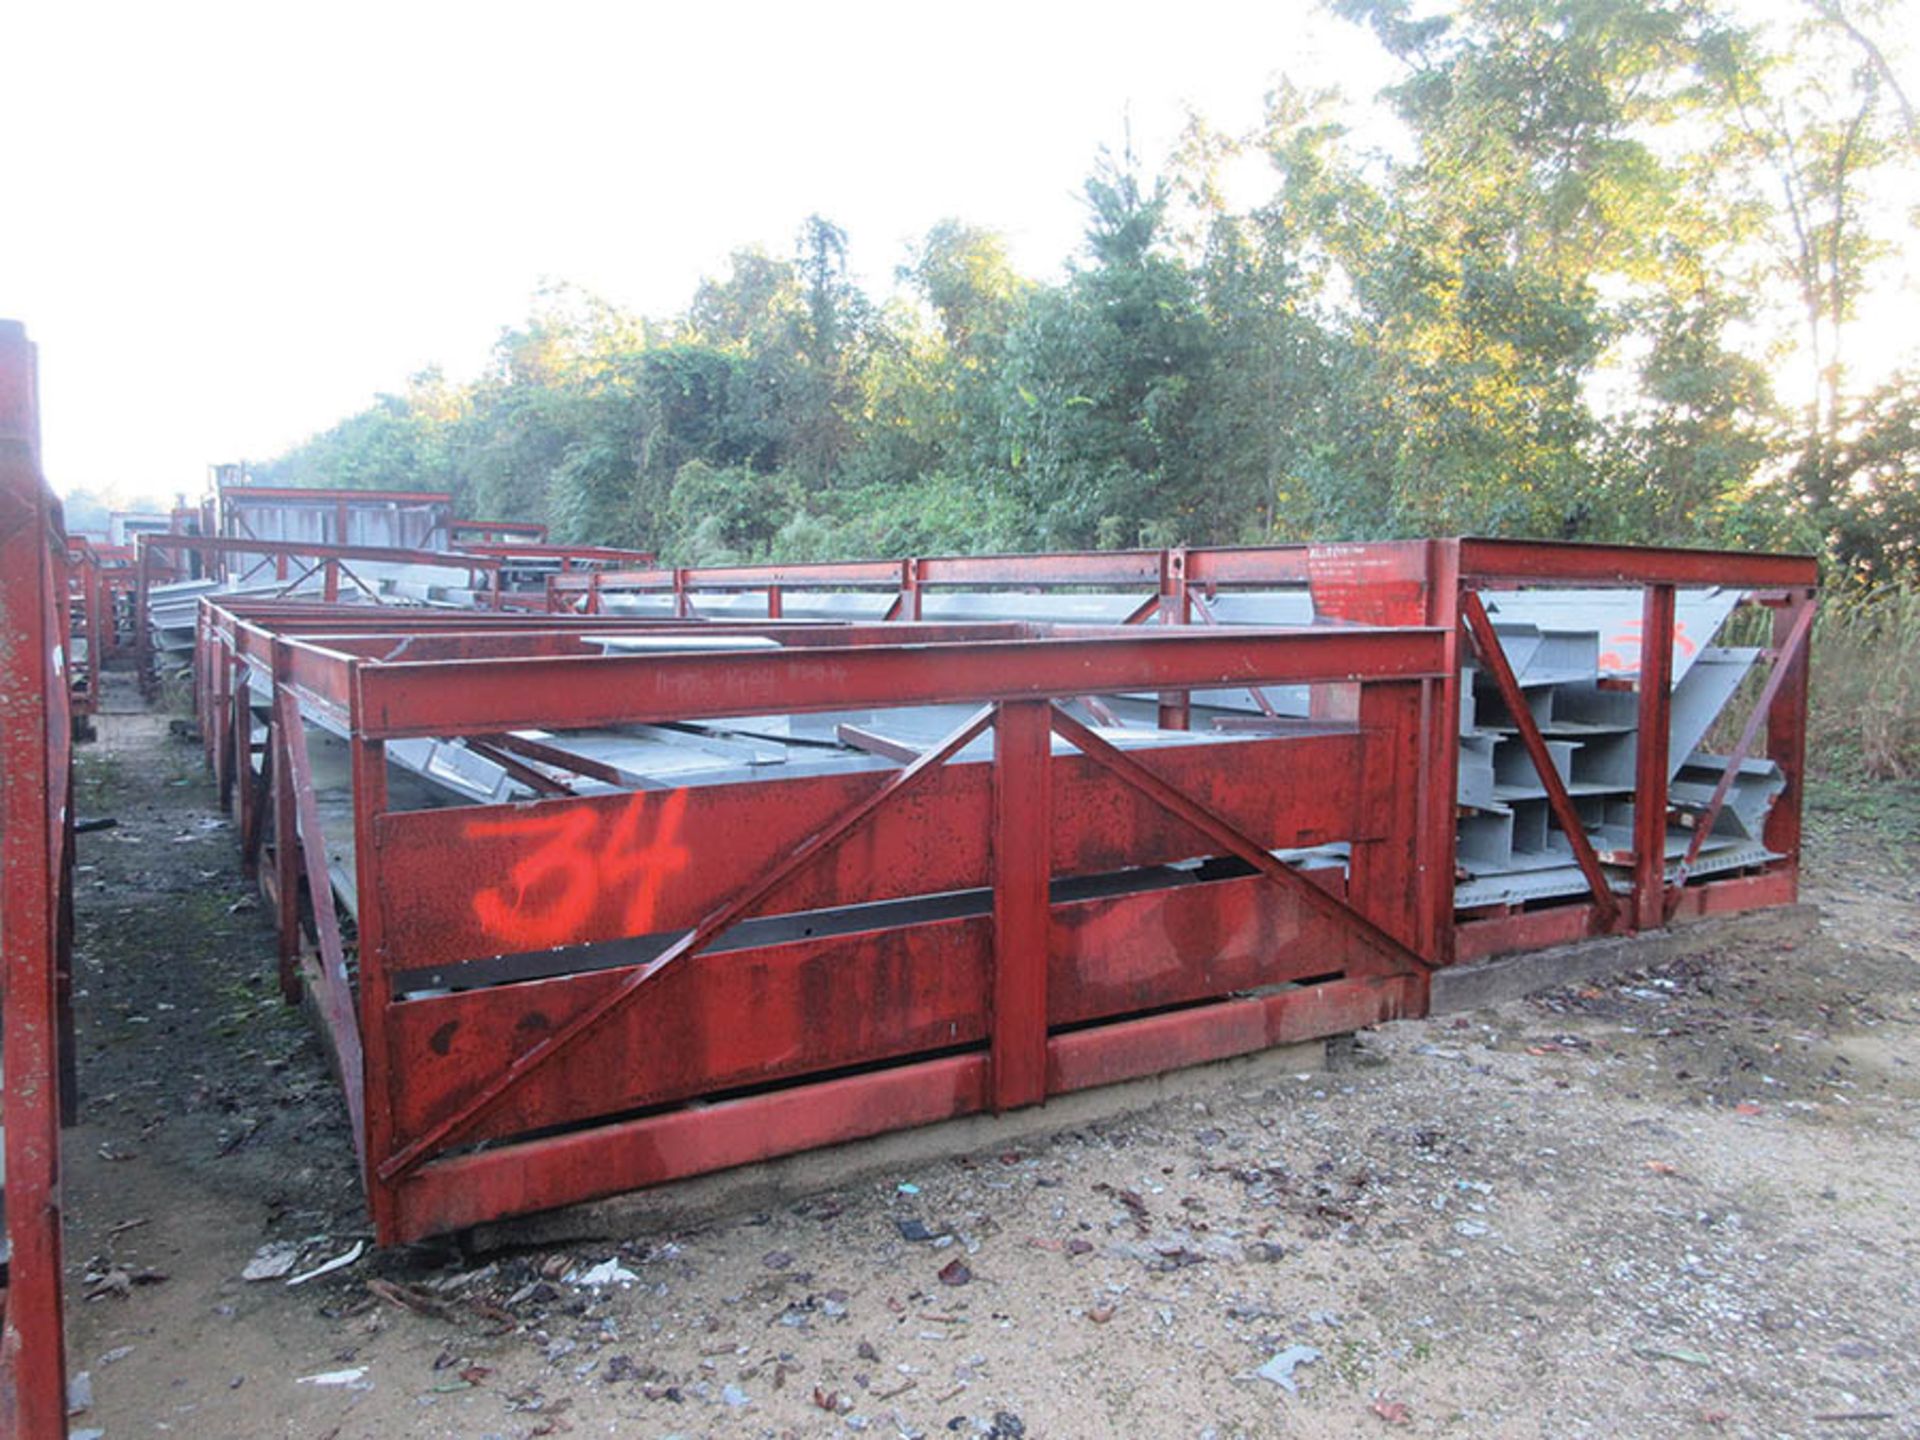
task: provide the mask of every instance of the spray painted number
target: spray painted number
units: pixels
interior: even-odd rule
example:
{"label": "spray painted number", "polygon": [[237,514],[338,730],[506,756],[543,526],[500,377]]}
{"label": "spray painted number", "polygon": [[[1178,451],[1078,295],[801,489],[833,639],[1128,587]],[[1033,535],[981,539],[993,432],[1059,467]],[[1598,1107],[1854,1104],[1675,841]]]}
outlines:
{"label": "spray painted number", "polygon": [[558,813],[473,822],[466,831],[469,838],[508,837],[532,844],[514,863],[504,883],[475,892],[472,909],[484,932],[512,949],[541,949],[608,934],[641,935],[652,930],[665,881],[685,870],[690,853],[679,837],[688,792],[679,789],[656,806],[645,793],[637,794],[608,821],[604,808],[583,806]]}
{"label": "spray painted number", "polygon": [[[1642,635],[1643,621],[1628,621],[1623,631],[1606,642],[1608,647],[1598,656],[1598,667],[1602,672],[1619,673],[1638,669]],[[1686,633],[1685,621],[1676,620],[1674,627],[1674,641],[1676,652],[1683,657],[1692,656],[1698,648]]]}

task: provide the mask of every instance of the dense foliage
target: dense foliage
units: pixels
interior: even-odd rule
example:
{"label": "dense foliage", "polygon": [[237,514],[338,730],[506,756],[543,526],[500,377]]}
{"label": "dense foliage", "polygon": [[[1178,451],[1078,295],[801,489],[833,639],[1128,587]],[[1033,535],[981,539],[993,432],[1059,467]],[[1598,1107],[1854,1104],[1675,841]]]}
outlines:
{"label": "dense foliage", "polygon": [[742,250],[672,318],[641,319],[564,289],[541,296],[533,319],[503,334],[482,379],[455,386],[433,371],[256,472],[279,483],[448,488],[476,516],[546,519],[559,537],[654,547],[674,562],[1285,540],[1452,532],[1821,547],[1839,570],[1871,582],[1920,568],[1920,374],[1856,389],[1847,350],[1879,263],[1913,224],[1872,202],[1914,172],[1920,153],[1906,101],[1873,37],[1883,14],[1807,0],[1791,27],[1746,25],[1693,0],[1457,0],[1417,14],[1410,0],[1335,0],[1338,12],[1372,29],[1403,71],[1381,98],[1407,137],[1390,155],[1369,150],[1338,122],[1337,99],[1282,84],[1253,134],[1222,135],[1198,121],[1158,173],[1126,154],[1103,156],[1086,182],[1087,242],[1057,284],[1022,278],[997,235],[953,220],[934,227],[878,296],[851,282],[846,234],[811,217],[786,257]]}

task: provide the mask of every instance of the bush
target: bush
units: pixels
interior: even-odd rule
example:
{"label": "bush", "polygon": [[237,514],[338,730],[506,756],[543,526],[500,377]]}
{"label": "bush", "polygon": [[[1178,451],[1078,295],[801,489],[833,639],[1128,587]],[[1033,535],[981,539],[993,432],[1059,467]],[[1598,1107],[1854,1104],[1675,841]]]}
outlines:
{"label": "bush", "polygon": [[1825,772],[1855,764],[1873,779],[1900,779],[1920,775],[1920,588],[1887,586],[1865,594],[1824,596],[1813,639],[1813,668],[1809,741],[1814,769]]}

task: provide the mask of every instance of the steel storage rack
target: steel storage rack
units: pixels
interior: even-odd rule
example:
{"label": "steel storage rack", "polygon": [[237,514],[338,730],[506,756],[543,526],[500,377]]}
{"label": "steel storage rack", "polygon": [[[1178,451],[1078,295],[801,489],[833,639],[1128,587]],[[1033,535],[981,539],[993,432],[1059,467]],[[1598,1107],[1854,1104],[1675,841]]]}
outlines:
{"label": "steel storage rack", "polygon": [[[388,1243],[781,1154],[1424,1012],[1435,967],[1794,898],[1814,564],[1801,558],[1462,539],[1363,545],[554,576],[551,593],[599,613],[530,616],[204,598],[197,638],[202,733],[280,924],[284,984],[311,996],[339,1060],[377,1232]],[[1740,603],[1771,609],[1772,642],[1745,648],[1711,643]],[[1705,749],[1707,730],[1742,684],[1753,705],[1724,756]]]}
{"label": "steel storage rack", "polygon": [[[265,711],[260,764],[242,779],[265,792],[272,819],[245,826],[280,917],[288,960],[315,939],[303,972],[340,1063],[379,1237],[390,1242],[909,1124],[1038,1102],[1047,1095],[1422,1011],[1433,937],[1423,930],[1421,799],[1444,730],[1435,717],[1444,638],[1421,628],[1167,634],[994,625],[588,626],[395,630],[318,628],[284,635],[238,614],[211,622],[210,649],[229,638],[251,718]],[[1090,696],[1264,682],[1324,686],[1351,696],[1352,715],[1262,736],[1133,730],[1103,723]],[[787,759],[747,756],[672,787],[617,784],[620,767],[531,737],[642,729],[679,736],[718,721],[730,735],[786,730]],[[512,760],[527,786],[507,803],[436,804],[389,752],[422,741]],[[834,734],[853,716],[872,719],[874,744],[821,759],[799,720],[814,715]],[[718,750],[748,743],[701,731]]]}

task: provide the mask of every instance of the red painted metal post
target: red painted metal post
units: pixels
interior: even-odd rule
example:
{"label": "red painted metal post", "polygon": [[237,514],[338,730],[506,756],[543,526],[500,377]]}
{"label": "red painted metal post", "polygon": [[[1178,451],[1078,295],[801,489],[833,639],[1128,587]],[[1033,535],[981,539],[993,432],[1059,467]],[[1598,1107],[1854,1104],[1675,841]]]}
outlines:
{"label": "red painted metal post", "polygon": [[994,932],[991,1073],[992,1104],[996,1112],[1040,1102],[1046,1094],[1048,949],[1050,936],[1051,790],[1051,700],[1003,702],[996,713],[993,791],[993,910]]}
{"label": "red painted metal post", "polygon": [[0,1045],[6,1069],[0,1119],[4,1132],[6,1234],[11,1248],[8,1285],[0,1306],[0,1435],[29,1437],[66,1434],[66,1385],[63,1331],[59,1111],[62,1036],[58,1024],[60,892],[72,819],[67,807],[68,677],[55,645],[67,599],[54,562],[53,546],[64,548],[39,466],[34,354],[22,326],[0,321]]}
{"label": "red painted metal post", "polygon": [[1670,917],[1677,909],[1682,891],[1704,845],[1715,826],[1732,787],[1753,749],[1761,728],[1809,637],[1816,611],[1810,600],[1802,606],[1784,645],[1778,649],[1771,670],[1751,710],[1737,745],[1726,761],[1707,807],[1696,819],[1686,853],[1676,871],[1672,887],[1665,900],[1665,913]]}
{"label": "red painted metal post", "polygon": [[[1424,715],[1430,681],[1359,686],[1358,718],[1364,737],[1362,809],[1372,820],[1388,822],[1380,839],[1353,844],[1349,870],[1348,904],[1408,949],[1429,958],[1422,946],[1421,826],[1418,800],[1427,786]],[[1355,946],[1346,964],[1350,974],[1391,974],[1407,968],[1397,956],[1381,953],[1368,956]],[[1399,797],[1415,796],[1414,806],[1402,804]]]}
{"label": "red painted metal post", "polygon": [[[359,1024],[365,1097],[361,1153],[363,1175],[370,1183],[375,1179],[377,1160],[389,1154],[393,1145],[392,1106],[387,1102],[392,1081],[387,1019],[393,996],[381,886],[378,875],[379,850],[375,824],[388,807],[385,743],[354,738],[351,743],[352,811],[355,841],[358,944]],[[368,1183],[372,1219],[378,1233],[392,1233],[397,1214],[396,1197],[390,1185]]]}
{"label": "red painted metal post", "polygon": [[1665,856],[1669,802],[1669,762],[1676,593],[1673,584],[1651,584],[1644,591],[1638,693],[1634,818],[1633,923],[1635,929],[1656,929],[1666,921]]}
{"label": "red painted metal post", "polygon": [[1459,549],[1458,540],[1436,540],[1429,543],[1425,622],[1445,635],[1444,674],[1433,686],[1426,714],[1427,779],[1422,791],[1421,890],[1423,895],[1420,949],[1442,967],[1455,962],[1454,894],[1457,857],[1457,811],[1462,675],[1460,612]]}
{"label": "red painted metal post", "polygon": [[332,885],[303,720],[295,692],[291,686],[276,690],[275,717],[283,733],[282,748],[291,783],[297,827],[297,848],[303,860],[318,942],[316,997],[336,1055],[357,1152],[365,1158],[364,1063]]}
{"label": "red painted metal post", "polygon": [[[298,1003],[303,988],[299,962],[301,947],[299,896],[300,875],[295,795],[280,708],[275,704],[269,706],[267,742],[273,781],[274,848],[273,897],[276,906],[278,975],[283,998],[289,1003]],[[275,640],[273,648],[274,695],[278,696],[286,677],[285,641]]]}
{"label": "red painted metal post", "polygon": [[[1192,614],[1187,582],[1185,549],[1168,549],[1162,556],[1159,588],[1162,625],[1185,626],[1191,622]],[[1158,725],[1164,729],[1185,730],[1191,727],[1190,691],[1161,693],[1158,709]]]}
{"label": "red painted metal post", "polygon": [[[1787,863],[1796,877],[1800,860],[1806,756],[1811,637],[1790,660],[1782,659],[1787,671],[1767,715],[1767,755],[1780,767],[1787,785],[1770,810],[1763,837],[1769,848],[1788,857]],[[1812,589],[1801,589],[1788,607],[1775,611],[1772,644],[1784,657],[1802,612],[1810,609],[1814,602]]]}

